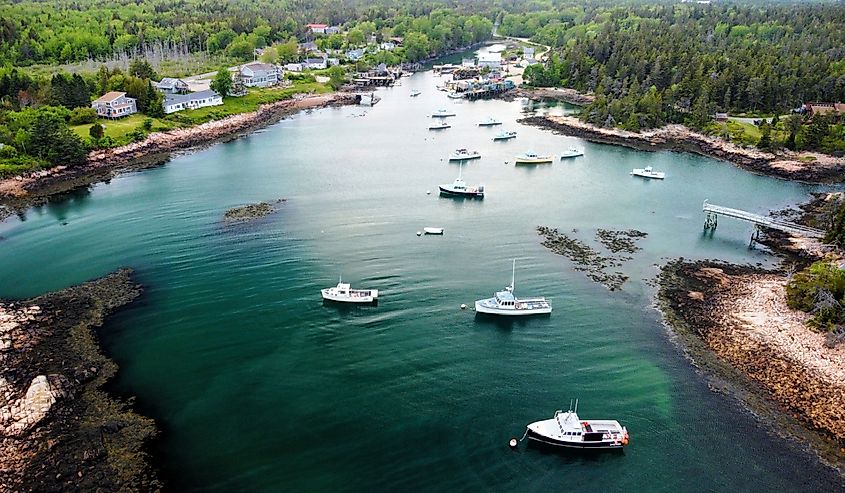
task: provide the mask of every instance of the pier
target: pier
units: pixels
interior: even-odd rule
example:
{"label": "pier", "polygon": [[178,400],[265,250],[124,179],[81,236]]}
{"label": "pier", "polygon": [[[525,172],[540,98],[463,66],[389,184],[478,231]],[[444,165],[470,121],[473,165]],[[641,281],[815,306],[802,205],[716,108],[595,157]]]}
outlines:
{"label": "pier", "polygon": [[754,231],[752,234],[749,247],[753,247],[754,243],[759,240],[759,235],[761,227],[782,231],[791,234],[811,238],[815,238],[820,239],[824,237],[825,231],[793,223],[732,208],[711,204],[705,199],[702,209],[706,216],[704,226],[705,231],[713,231],[717,228],[719,215],[749,222],[755,225]]}

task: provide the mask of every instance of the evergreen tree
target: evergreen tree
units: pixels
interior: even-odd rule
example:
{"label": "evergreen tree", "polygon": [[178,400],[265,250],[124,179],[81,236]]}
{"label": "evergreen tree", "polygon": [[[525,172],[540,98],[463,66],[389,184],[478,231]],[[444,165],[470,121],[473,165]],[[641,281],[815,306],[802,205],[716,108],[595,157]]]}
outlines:
{"label": "evergreen tree", "polygon": [[129,75],[143,79],[158,79],[157,75],[151,64],[145,59],[141,58],[137,58],[132,60],[129,66]]}
{"label": "evergreen tree", "polygon": [[66,123],[59,116],[41,110],[36,118],[29,132],[29,142],[28,153],[45,160],[55,165],[76,166],[84,163],[86,152],[84,144],[79,136],[69,129]]}
{"label": "evergreen tree", "polygon": [[146,107],[144,113],[149,116],[154,117],[164,117],[164,94],[154,88],[151,82],[148,81],[146,93]]}

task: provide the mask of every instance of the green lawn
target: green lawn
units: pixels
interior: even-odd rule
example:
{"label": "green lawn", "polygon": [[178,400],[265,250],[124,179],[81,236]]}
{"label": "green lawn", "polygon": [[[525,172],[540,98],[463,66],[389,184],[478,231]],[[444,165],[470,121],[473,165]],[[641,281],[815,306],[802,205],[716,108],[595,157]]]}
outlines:
{"label": "green lawn", "polygon": [[[98,118],[97,122],[104,126],[104,135],[110,137],[118,144],[128,142],[126,137],[129,132],[141,128],[144,120],[149,118],[145,115],[137,113],[125,118],[114,120]],[[83,124],[70,127],[75,133],[84,139],[89,139],[89,130],[92,124]],[[152,131],[166,130],[174,127],[174,123],[153,118],[153,122]]]}

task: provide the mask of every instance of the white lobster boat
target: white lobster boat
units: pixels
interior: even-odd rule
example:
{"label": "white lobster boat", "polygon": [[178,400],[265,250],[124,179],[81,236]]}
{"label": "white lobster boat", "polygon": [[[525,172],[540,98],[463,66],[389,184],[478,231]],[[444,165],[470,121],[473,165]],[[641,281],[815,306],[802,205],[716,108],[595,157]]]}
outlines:
{"label": "white lobster boat", "polygon": [[484,198],[484,185],[474,186],[467,186],[466,182],[462,179],[462,164],[459,173],[459,177],[451,184],[443,184],[439,186],[440,193],[441,195],[461,197],[476,198]]}
{"label": "white lobster boat", "polygon": [[329,288],[321,289],[321,295],[324,300],[347,303],[372,303],[378,300],[378,290],[369,289],[365,290],[357,289],[351,289],[350,284],[342,282],[340,278],[337,286]]}
{"label": "white lobster boat", "polygon": [[553,447],[572,449],[621,450],[630,443],[628,430],[616,420],[581,420],[577,414],[577,399],[574,410],[571,405],[569,411],[556,411],[553,418],[534,422],[527,426],[526,437],[530,440]]}
{"label": "white lobster boat", "polygon": [[562,152],[560,156],[561,159],[578,157],[584,155],[584,152],[579,150],[578,149],[574,147],[570,147],[567,151]]}
{"label": "white lobster boat", "polygon": [[545,164],[552,163],[554,158],[550,155],[542,156],[533,151],[528,151],[524,153],[515,157],[515,165],[524,164]]}
{"label": "white lobster boat", "polygon": [[481,158],[481,153],[475,150],[471,151],[464,148],[457,150],[449,155],[449,161],[461,161],[477,159]]}
{"label": "white lobster boat", "polygon": [[430,125],[427,130],[439,130],[451,128],[451,127],[452,126],[445,122],[441,122]]}
{"label": "white lobster boat", "polygon": [[636,176],[651,179],[659,179],[661,180],[665,178],[665,172],[654,171],[650,165],[646,167],[641,169],[633,169],[630,174],[633,176]]}
{"label": "white lobster boat", "polygon": [[445,109],[439,109],[432,114],[431,117],[436,118],[452,117],[456,116],[456,113],[449,111]]}
{"label": "white lobster boat", "polygon": [[500,125],[503,123],[500,121],[496,120],[492,117],[488,117],[488,118],[478,123],[478,126],[493,126]]}
{"label": "white lobster boat", "polygon": [[521,298],[517,298],[514,293],[515,277],[515,259],[513,262],[512,283],[503,290],[495,293],[493,298],[478,300],[475,303],[475,309],[477,313],[483,313],[492,315],[515,316],[520,316],[546,314],[551,313],[552,309],[551,304],[547,301],[545,297]]}
{"label": "white lobster boat", "polygon": [[513,131],[504,131],[499,133],[495,136],[493,138],[494,141],[503,140],[508,140],[514,138],[516,138],[517,134],[517,132]]}

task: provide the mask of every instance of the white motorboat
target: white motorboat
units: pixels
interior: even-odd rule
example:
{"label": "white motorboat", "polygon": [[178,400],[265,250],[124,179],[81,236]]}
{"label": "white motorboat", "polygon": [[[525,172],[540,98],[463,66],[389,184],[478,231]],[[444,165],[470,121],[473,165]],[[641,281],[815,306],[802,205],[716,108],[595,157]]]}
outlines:
{"label": "white motorboat", "polygon": [[444,228],[440,227],[425,227],[424,226],[423,231],[426,235],[443,235],[445,231]]}
{"label": "white motorboat", "polygon": [[501,140],[506,140],[514,138],[517,136],[517,132],[513,131],[505,131],[498,133],[493,139],[494,141]]}
{"label": "white motorboat", "polygon": [[488,118],[478,123],[478,126],[493,126],[500,125],[503,123],[500,121],[496,120],[492,117],[488,117]]}
{"label": "white motorboat", "polygon": [[515,259],[513,263],[512,283],[502,291],[496,292],[492,298],[475,301],[475,309],[477,313],[482,313],[494,315],[515,316],[519,316],[545,314],[551,313],[552,309],[551,304],[544,297],[524,298],[517,298],[514,293],[515,277]]}
{"label": "white motorboat", "polygon": [[515,164],[545,164],[553,162],[553,156],[549,155],[540,155],[533,151],[528,151],[515,157]]}
{"label": "white motorboat", "polygon": [[645,178],[654,179],[661,179],[661,180],[665,178],[665,172],[654,171],[651,166],[647,166],[647,167],[639,169],[636,168],[632,170],[630,174],[633,176],[637,176]]}
{"label": "white motorboat", "polygon": [[559,410],[555,412],[553,418],[534,422],[527,426],[526,437],[530,440],[549,446],[569,449],[620,450],[630,442],[628,430],[616,420],[581,420],[577,414],[577,399],[574,410],[570,405],[570,410],[566,412]]}
{"label": "white motorboat", "polygon": [[421,91],[417,90],[412,90],[410,93],[410,97],[415,97],[420,95],[421,93]]}
{"label": "white motorboat", "polygon": [[452,117],[457,115],[455,113],[445,109],[440,109],[436,111],[431,115],[433,118],[437,118]]}
{"label": "white motorboat", "polygon": [[560,156],[561,159],[578,157],[584,155],[584,152],[579,150],[578,149],[574,147],[570,147],[567,151],[562,152]]}
{"label": "white motorboat", "polygon": [[372,303],[378,299],[378,290],[371,290],[351,289],[350,284],[342,282],[340,278],[337,286],[329,288],[321,289],[321,295],[324,300],[347,303]]}
{"label": "white motorboat", "polygon": [[448,92],[447,97],[448,97],[452,99],[463,99],[464,97],[465,96],[461,93],[453,92]]}
{"label": "white motorboat", "polygon": [[482,158],[479,152],[474,150],[472,151],[462,148],[457,150],[449,155],[449,161],[461,161],[477,159]]}
{"label": "white motorboat", "polygon": [[484,198],[484,185],[474,186],[467,186],[465,182],[462,178],[462,166],[460,167],[458,178],[451,184],[440,185],[439,187],[441,195],[456,196],[474,198]]}
{"label": "white motorboat", "polygon": [[441,123],[436,123],[429,126],[428,129],[431,130],[436,130],[447,129],[451,127],[452,126],[445,122],[439,122]]}

